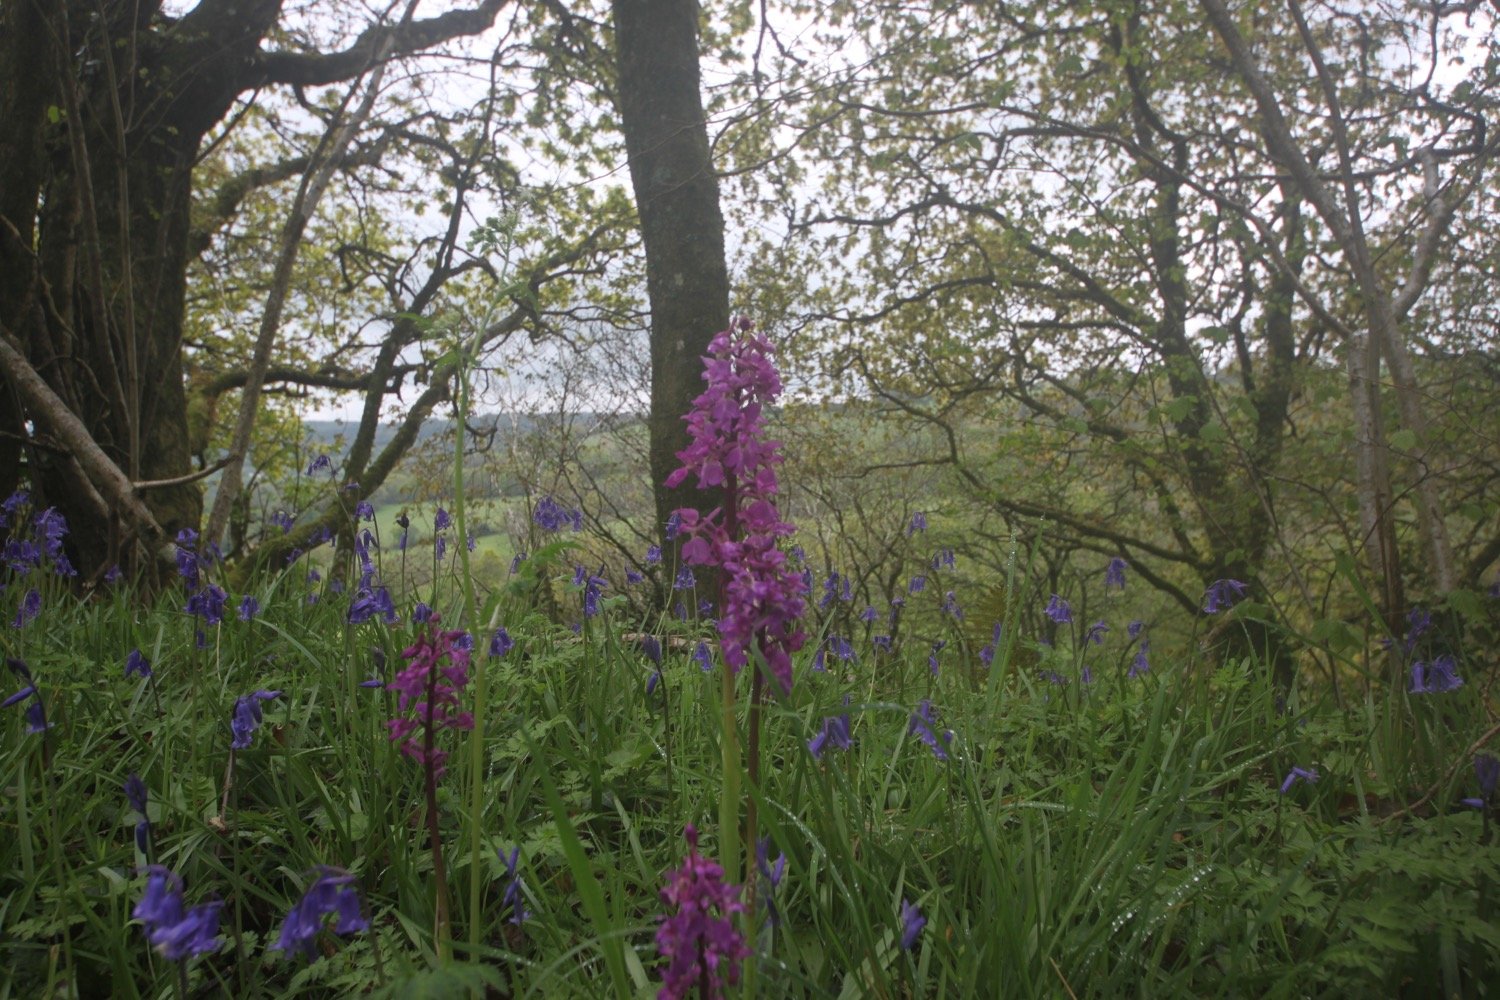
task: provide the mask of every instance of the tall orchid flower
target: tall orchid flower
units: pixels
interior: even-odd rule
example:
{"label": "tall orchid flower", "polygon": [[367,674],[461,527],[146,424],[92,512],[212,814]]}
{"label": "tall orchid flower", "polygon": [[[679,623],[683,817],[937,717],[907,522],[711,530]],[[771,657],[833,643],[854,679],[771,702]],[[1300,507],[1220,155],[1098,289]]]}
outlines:
{"label": "tall orchid flower", "polygon": [[792,572],[776,542],[795,530],[779,516],[775,502],[781,443],[765,438],[765,408],[779,396],[782,386],[771,356],[774,350],[767,339],[752,332],[751,322],[742,318],[714,337],[704,360],[706,390],[696,398],[686,418],[691,444],[677,455],[683,464],[665,482],[674,488],[693,475],[701,489],[721,489],[724,503],[706,515],[692,509],[679,510],[684,563],[715,568],[720,575],[721,613],[718,623],[724,660],[735,673],[749,661],[752,642],[757,644],[771,675],[785,693],[792,685],[791,655],[803,646],[806,634],[797,626],[805,604],[806,586],[800,574]]}

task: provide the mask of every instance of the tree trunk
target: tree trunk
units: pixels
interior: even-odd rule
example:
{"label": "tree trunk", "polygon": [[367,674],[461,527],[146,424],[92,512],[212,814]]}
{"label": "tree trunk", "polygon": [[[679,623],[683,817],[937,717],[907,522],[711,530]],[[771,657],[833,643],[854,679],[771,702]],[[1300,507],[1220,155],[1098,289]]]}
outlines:
{"label": "tree trunk", "polygon": [[615,0],[613,5],[619,74],[617,99],[646,254],[651,326],[652,391],[649,419],[649,456],[659,530],[676,507],[707,507],[703,493],[686,484],[672,490],[663,481],[680,464],[675,454],[688,444],[683,417],[702,388],[700,360],[711,338],[729,324],[728,282],[717,180],[710,158],[706,124],[700,93],[696,3],[692,0]]}

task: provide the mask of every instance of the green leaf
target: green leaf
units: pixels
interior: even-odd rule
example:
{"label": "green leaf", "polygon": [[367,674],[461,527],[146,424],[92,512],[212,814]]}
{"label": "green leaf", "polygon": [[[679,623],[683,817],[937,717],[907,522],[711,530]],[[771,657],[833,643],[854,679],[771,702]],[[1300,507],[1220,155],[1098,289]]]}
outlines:
{"label": "green leaf", "polygon": [[466,963],[450,963],[431,970],[422,970],[395,981],[370,995],[381,1000],[450,1000],[454,998],[483,995],[489,990],[501,991],[505,983],[498,969],[486,965]]}
{"label": "green leaf", "polygon": [[1408,452],[1414,450],[1417,444],[1416,434],[1410,429],[1402,428],[1391,434],[1388,439],[1388,443],[1391,448],[1398,451]]}

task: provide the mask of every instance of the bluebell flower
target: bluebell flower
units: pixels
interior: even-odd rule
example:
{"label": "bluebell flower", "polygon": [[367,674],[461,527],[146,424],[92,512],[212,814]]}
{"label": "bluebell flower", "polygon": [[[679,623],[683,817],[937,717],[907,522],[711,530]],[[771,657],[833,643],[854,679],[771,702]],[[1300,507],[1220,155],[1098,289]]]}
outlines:
{"label": "bluebell flower", "polygon": [[218,585],[210,584],[195,591],[190,595],[185,607],[185,612],[202,618],[205,624],[211,626],[217,625],[223,620],[228,594]]}
{"label": "bluebell flower", "polygon": [[1215,614],[1230,607],[1247,592],[1248,587],[1245,583],[1231,579],[1223,579],[1212,582],[1205,592],[1202,610],[1207,614]]}
{"label": "bluebell flower", "polygon": [[119,582],[123,579],[123,573],[117,562],[110,566],[104,575],[103,579],[106,584],[113,585]]}
{"label": "bluebell flower", "polygon": [[660,546],[653,544],[648,546],[645,555],[645,562],[649,565],[654,565],[660,563],[662,558],[662,552]]}
{"label": "bluebell flower", "polygon": [[1104,621],[1100,620],[1091,625],[1085,634],[1084,638],[1084,642],[1099,645],[1103,644],[1103,636],[1110,630],[1108,625]]}
{"label": "bluebell flower", "polygon": [[32,697],[37,695],[37,688],[32,684],[28,684],[19,690],[8,696],[2,701],[0,701],[0,710],[11,707]]}
{"label": "bluebell flower", "polygon": [[150,662],[139,649],[134,649],[126,656],[125,667],[125,677],[129,677],[137,675],[144,679],[152,676],[152,670]]}
{"label": "bluebell flower", "polygon": [[627,568],[625,572],[625,578],[627,586],[634,586],[639,584],[644,581],[644,576],[639,572],[631,568]]}
{"label": "bluebell flower", "polygon": [[949,615],[958,621],[962,621],[964,616],[961,608],[958,603],[955,592],[950,590],[946,592],[940,610]]}
{"label": "bluebell flower", "polygon": [[367,500],[361,500],[356,504],[355,511],[355,515],[358,520],[365,521],[370,521],[374,519],[375,513],[372,503]]}
{"label": "bluebell flower", "polygon": [[948,755],[946,748],[951,741],[952,731],[945,731],[940,735],[936,728],[936,721],[930,700],[924,698],[910,717],[908,732],[917,735],[920,740],[928,746],[938,760],[948,760]]}
{"label": "bluebell flower", "polygon": [[499,854],[505,866],[507,882],[502,898],[502,906],[510,910],[509,922],[519,926],[532,915],[524,906],[523,885],[518,873],[519,847],[513,847],[509,855]]}
{"label": "bluebell flower", "polygon": [[231,724],[232,737],[231,749],[245,749],[250,748],[253,734],[260,726],[263,716],[260,702],[277,698],[281,691],[258,690],[250,695],[237,699],[232,713]]}
{"label": "bluebell flower", "polygon": [[947,641],[942,639],[933,641],[930,649],[929,658],[929,668],[932,675],[936,677],[939,672],[940,663],[938,654],[945,648]]}
{"label": "bluebell flower", "polygon": [[1144,621],[1137,619],[1128,623],[1127,628],[1127,633],[1129,637],[1133,639],[1139,636],[1145,626]]}
{"label": "bluebell flower", "polygon": [[645,688],[645,693],[648,698],[655,692],[662,679],[662,674],[659,669],[653,671],[648,678]]}
{"label": "bluebell flower", "polygon": [[696,583],[695,577],[690,567],[684,565],[678,571],[675,577],[673,585],[673,590],[683,590],[692,589]]}
{"label": "bluebell flower", "polygon": [[907,530],[907,536],[910,537],[918,532],[927,530],[928,524],[927,516],[925,512],[916,512],[911,515]]}
{"label": "bluebell flower", "polygon": [[872,637],[871,641],[874,648],[878,651],[888,653],[892,651],[893,647],[892,637],[890,635],[880,634]]}
{"label": "bluebell flower", "polygon": [[713,667],[713,663],[710,651],[706,642],[700,641],[695,648],[692,658],[698,663],[702,671],[706,673],[712,671]]}
{"label": "bluebell flower", "polygon": [[420,624],[429,621],[433,615],[433,609],[423,602],[418,601],[414,609],[412,615],[412,622]]}
{"label": "bluebell flower", "polygon": [[447,541],[445,534],[437,534],[434,541],[435,555],[436,560],[440,563],[444,561],[446,553]]}
{"label": "bluebell flower", "polygon": [[501,626],[495,632],[490,641],[488,653],[492,657],[503,657],[513,648],[514,643],[505,627]]}
{"label": "bluebell flower", "polygon": [[1149,672],[1150,668],[1148,656],[1149,650],[1149,643],[1146,639],[1142,639],[1130,667],[1127,672],[1127,677],[1133,679],[1145,673]]}
{"label": "bluebell flower", "polygon": [[914,946],[926,923],[926,919],[922,915],[918,906],[903,899],[901,903],[900,916],[902,926],[900,945],[903,950],[909,950]]}
{"label": "bluebell flower", "polygon": [[1451,654],[1444,654],[1427,663],[1416,661],[1411,664],[1411,684],[1410,693],[1419,694],[1450,692],[1463,686],[1464,680],[1458,676],[1456,660]]}
{"label": "bluebell flower", "polygon": [[240,621],[245,622],[250,622],[258,614],[260,607],[258,600],[252,595],[245,595],[240,603],[237,613]]}
{"label": "bluebell flower", "polygon": [[336,918],[333,928],[334,934],[345,935],[366,930],[370,925],[362,913],[359,897],[353,885],[356,877],[333,867],[320,867],[318,877],[288,913],[277,940],[270,948],[286,953],[299,952],[310,962],[317,958],[315,943],[326,917],[333,914]]}
{"label": "bluebell flower", "polygon": [[681,516],[675,509],[668,517],[665,523],[664,530],[664,538],[669,543],[675,540],[681,529]]}
{"label": "bluebell flower", "polygon": [[1307,783],[1316,783],[1319,779],[1319,773],[1314,769],[1307,769],[1294,766],[1287,775],[1280,786],[1280,795],[1286,795],[1297,781],[1301,780]]}
{"label": "bluebell flower", "polygon": [[775,900],[775,894],[784,876],[787,859],[783,851],[773,864],[769,859],[770,837],[760,837],[757,842],[757,870],[766,884],[766,888],[762,895],[767,909],[767,919],[772,928],[780,926],[780,913]]}
{"label": "bluebell flower", "polygon": [[278,510],[271,516],[270,521],[272,525],[280,528],[283,535],[288,534],[291,530],[294,524],[294,519],[292,515],[286,511]]}
{"label": "bluebell flower", "polygon": [[133,910],[133,916],[145,923],[148,940],[163,957],[173,961],[216,951],[221,943],[217,935],[222,901],[211,901],[188,910],[183,907],[181,881],[175,874],[160,866],[150,866],[147,887],[142,899]]}
{"label": "bluebell flower", "polygon": [[642,637],[642,649],[647,658],[657,666],[661,666],[663,655],[661,641],[654,634],[647,634]]}
{"label": "bluebell flower", "polygon": [[307,469],[306,473],[309,477],[320,471],[327,471],[332,477],[333,471],[333,466],[332,461],[329,455],[325,453],[321,453],[314,458],[310,463]]}
{"label": "bluebell flower", "polygon": [[943,547],[931,557],[930,566],[934,572],[944,568],[954,568],[956,564],[956,557],[953,547]]}
{"label": "bluebell flower", "polygon": [[143,780],[137,774],[131,773],[126,779],[123,786],[128,805],[141,817],[134,829],[136,843],[140,851],[144,854],[148,853],[150,834],[150,823],[148,815],[148,790]]}
{"label": "bluebell flower", "polygon": [[350,624],[358,624],[366,622],[378,616],[388,624],[394,624],[398,619],[393,600],[387,587],[380,586],[373,589],[360,589],[350,605],[347,619]]}
{"label": "bluebell flower", "polygon": [[1110,560],[1105,572],[1105,584],[1106,590],[1122,590],[1125,585],[1125,574],[1128,564],[1122,557],[1115,557]]}
{"label": "bluebell flower", "polygon": [[914,594],[920,593],[924,591],[926,586],[926,577],[919,575],[911,578],[909,582],[909,593]]}
{"label": "bluebell flower", "polygon": [[1057,624],[1067,624],[1072,622],[1071,609],[1069,603],[1058,595],[1053,593],[1044,611],[1045,616]]}
{"label": "bluebell flower", "polygon": [[575,511],[571,512],[561,506],[551,496],[544,496],[538,503],[533,514],[533,521],[546,532],[555,532],[567,525],[574,523],[574,515],[582,513]]}
{"label": "bluebell flower", "polygon": [[[852,746],[850,715],[846,712],[835,716],[825,717],[820,732],[806,744],[809,751],[815,760],[821,761],[823,754],[830,749],[849,750]],[[845,701],[846,706],[849,701],[847,695]]]}
{"label": "bluebell flower", "polygon": [[12,627],[20,629],[39,616],[42,606],[42,599],[38,590],[33,588],[27,591],[18,607],[17,613],[12,623]]}
{"label": "bluebell flower", "polygon": [[868,623],[873,622],[879,617],[878,613],[872,605],[867,605],[859,616],[860,620]]}

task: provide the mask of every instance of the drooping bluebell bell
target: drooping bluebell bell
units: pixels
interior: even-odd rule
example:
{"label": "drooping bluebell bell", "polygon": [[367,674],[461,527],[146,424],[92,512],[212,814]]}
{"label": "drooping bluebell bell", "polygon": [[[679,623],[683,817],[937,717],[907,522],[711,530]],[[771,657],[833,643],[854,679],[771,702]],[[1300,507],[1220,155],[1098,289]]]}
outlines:
{"label": "drooping bluebell bell", "polygon": [[320,471],[327,471],[331,478],[334,473],[333,465],[331,457],[325,453],[320,453],[312,460],[307,468],[306,474],[310,477]]}
{"label": "drooping bluebell bell", "polygon": [[881,634],[872,637],[871,641],[873,648],[882,653],[890,653],[894,647],[891,635]]}
{"label": "drooping bluebell bell", "polygon": [[903,950],[910,950],[916,942],[926,924],[926,920],[917,905],[903,899],[900,908],[900,919],[902,926],[900,941],[900,945]]}
{"label": "drooping bluebell bell", "polygon": [[260,608],[258,600],[252,595],[247,594],[242,599],[238,607],[237,614],[240,621],[245,622],[251,622],[259,612]]}
{"label": "drooping bluebell bell", "polygon": [[222,621],[226,607],[228,596],[222,587],[215,584],[208,584],[197,589],[191,593],[185,606],[185,612],[201,618],[207,626],[216,626]]}
{"label": "drooping bluebell bell", "polygon": [[910,717],[908,732],[916,735],[924,744],[928,745],[937,760],[948,760],[947,746],[951,743],[953,734],[951,730],[946,730],[939,734],[933,709],[929,699],[923,699]]}
{"label": "drooping bluebell bell", "polygon": [[1286,795],[1297,781],[1303,781],[1310,784],[1318,781],[1320,776],[1316,770],[1294,766],[1288,773],[1281,784],[1279,792],[1282,796]]}
{"label": "drooping bluebell bell", "polygon": [[317,958],[316,939],[329,915],[337,916],[332,931],[341,936],[369,929],[369,923],[361,911],[360,899],[354,887],[355,876],[334,867],[319,867],[317,878],[288,913],[277,940],[270,948],[288,954],[299,952],[310,962]]}
{"label": "drooping bluebell bell", "polygon": [[958,602],[955,591],[950,590],[945,592],[945,594],[940,610],[954,619],[961,622],[964,617],[963,611]]}
{"label": "drooping bluebell bell", "polygon": [[1463,687],[1464,681],[1457,673],[1457,665],[1455,657],[1450,654],[1443,654],[1426,663],[1417,660],[1411,664],[1411,694],[1444,693]]}
{"label": "drooping bluebell bell", "polygon": [[109,585],[113,585],[119,582],[123,579],[123,572],[118,563],[113,563],[106,571],[103,578],[104,582]]}
{"label": "drooping bluebell bell", "polygon": [[669,543],[675,540],[680,532],[681,528],[681,514],[677,511],[673,511],[668,517],[664,526],[664,538]]}
{"label": "drooping bluebell bell", "polygon": [[[809,751],[815,760],[821,761],[824,754],[830,749],[849,750],[852,746],[850,713],[845,712],[838,715],[825,717],[819,732],[807,745]],[[843,704],[848,705],[849,699],[847,695]]]}
{"label": "drooping bluebell bell", "polygon": [[291,514],[283,510],[279,510],[272,514],[270,521],[272,525],[280,528],[283,535],[290,533],[295,520]]}
{"label": "drooping bluebell bell", "polygon": [[1067,624],[1072,622],[1071,608],[1069,602],[1061,598],[1059,594],[1053,593],[1044,611],[1045,616],[1057,624]]}
{"label": "drooping bluebell bell", "polygon": [[663,652],[660,640],[654,635],[649,633],[642,636],[641,643],[643,652],[652,663],[659,667],[662,662]]}
{"label": "drooping bluebell bell", "polygon": [[912,514],[907,527],[907,536],[910,537],[916,533],[927,530],[928,524],[927,513],[918,511]]}
{"label": "drooping bluebell bell", "polygon": [[695,577],[691,568],[685,565],[678,570],[673,583],[673,590],[685,590],[692,589],[696,583]]}
{"label": "drooping bluebell bell", "polygon": [[1101,620],[1092,624],[1085,633],[1084,640],[1085,644],[1091,643],[1095,645],[1102,645],[1104,635],[1111,630],[1105,621]]}
{"label": "drooping bluebell bell", "polygon": [[42,608],[42,599],[38,589],[32,588],[27,591],[18,607],[17,613],[11,624],[15,628],[20,629],[37,618]]}
{"label": "drooping bluebell bell", "polygon": [[153,865],[146,869],[149,873],[146,890],[141,900],[132,911],[133,917],[142,921],[146,928],[148,941],[166,959],[176,961],[196,955],[211,953],[219,949],[218,928],[222,901],[210,901],[186,911],[183,901],[181,880],[176,874],[161,866]]}
{"label": "drooping bluebell bell", "polygon": [[151,825],[148,814],[148,790],[143,780],[136,773],[130,773],[124,783],[124,792],[128,804],[140,817],[134,828],[135,839],[138,849],[144,854],[149,853]]}
{"label": "drooping bluebell bell", "polygon": [[940,667],[939,653],[946,647],[948,641],[941,639],[933,641],[929,654],[929,665],[930,673],[934,676],[938,675]]}
{"label": "drooping bluebell bell", "polygon": [[925,590],[927,581],[925,576],[918,575],[911,578],[909,582],[908,589],[909,593],[914,594],[920,593]]}
{"label": "drooping bluebell bell", "polygon": [[768,923],[774,928],[780,926],[781,918],[775,897],[776,891],[784,877],[787,860],[786,854],[782,851],[773,864],[769,859],[770,837],[760,837],[757,842],[757,869],[766,886],[762,896],[766,906]]}
{"label": "drooping bluebell bell", "polygon": [[418,624],[426,623],[433,618],[433,609],[425,603],[419,601],[414,608],[411,621]]}
{"label": "drooping bluebell bell", "polygon": [[1219,579],[1210,584],[1205,592],[1202,611],[1207,614],[1214,614],[1233,606],[1248,590],[1247,584],[1233,579]]}
{"label": "drooping bluebell bell", "polygon": [[1128,564],[1123,558],[1117,556],[1111,559],[1106,568],[1105,575],[1105,590],[1123,590],[1126,582],[1125,574]]}
{"label": "drooping bluebell bell", "polygon": [[705,673],[711,672],[713,668],[713,662],[710,650],[706,642],[700,641],[695,647],[692,657],[698,664],[701,670]]}
{"label": "drooping bluebell bell", "polygon": [[544,496],[538,503],[533,514],[533,521],[545,532],[555,532],[573,523],[575,511],[570,511],[562,507],[550,496]]}
{"label": "drooping bluebell bell", "polygon": [[259,690],[237,699],[232,713],[231,722],[232,739],[231,748],[236,750],[249,748],[255,731],[261,724],[263,717],[260,702],[280,697],[281,691]]}
{"label": "drooping bluebell bell", "polygon": [[1146,638],[1142,638],[1127,673],[1127,677],[1133,679],[1150,671],[1149,658],[1149,642]]}
{"label": "drooping bluebell bell", "polygon": [[34,684],[27,684],[27,685],[3,699],[0,703],[0,710],[11,707],[37,695],[37,690]]}
{"label": "drooping bluebell bell", "polygon": [[937,572],[945,568],[956,568],[956,555],[954,549],[950,547],[943,547],[931,557],[930,566],[933,571]]}
{"label": "drooping bluebell bell", "polygon": [[523,885],[518,872],[519,846],[513,847],[508,856],[500,852],[499,856],[505,866],[507,883],[502,896],[502,907],[510,910],[509,922],[519,926],[532,915],[524,906]]}
{"label": "drooping bluebell bell", "polygon": [[978,656],[981,662],[987,668],[992,666],[993,660],[1000,645],[1003,628],[1003,622],[997,622],[993,625],[990,642],[980,649]]}
{"label": "drooping bluebell bell", "polygon": [[873,605],[867,605],[860,614],[859,619],[864,622],[871,623],[877,620],[879,616]]}
{"label": "drooping bluebell bell", "polygon": [[488,651],[491,657],[504,657],[513,647],[515,643],[504,626],[499,626],[491,638]]}
{"label": "drooping bluebell bell", "polygon": [[150,662],[138,648],[133,650],[126,656],[125,667],[125,676],[128,678],[132,676],[139,676],[144,679],[152,676],[152,670]]}
{"label": "drooping bluebell bell", "polygon": [[634,586],[643,582],[645,578],[640,572],[632,568],[626,568],[625,574],[626,586]]}
{"label": "drooping bluebell bell", "polygon": [[361,521],[372,521],[375,516],[375,511],[372,503],[367,500],[361,500],[356,504],[355,511],[355,517]]}
{"label": "drooping bluebell bell", "polygon": [[377,617],[389,624],[394,624],[398,619],[393,600],[386,586],[379,586],[372,589],[360,589],[351,603],[347,616],[349,624],[361,624]]}

